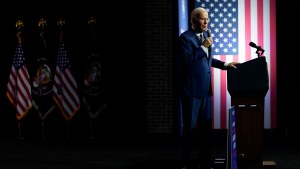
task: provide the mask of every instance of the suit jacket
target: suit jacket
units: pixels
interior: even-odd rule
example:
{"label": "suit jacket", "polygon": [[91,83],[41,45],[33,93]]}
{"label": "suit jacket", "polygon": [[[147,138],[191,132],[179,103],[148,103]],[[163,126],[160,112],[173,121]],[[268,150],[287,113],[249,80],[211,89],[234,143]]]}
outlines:
{"label": "suit jacket", "polygon": [[[225,70],[224,62],[216,59],[212,58],[210,52],[208,57],[204,50],[199,46],[201,46],[200,41],[196,34],[196,33],[193,29],[189,29],[180,35],[178,39],[178,44],[176,54],[177,58],[175,60],[175,69],[176,73],[175,78],[177,94],[181,96],[191,96],[195,97],[206,96],[212,96],[211,71],[211,67],[219,68]],[[203,32],[204,39],[208,36],[207,32]]]}

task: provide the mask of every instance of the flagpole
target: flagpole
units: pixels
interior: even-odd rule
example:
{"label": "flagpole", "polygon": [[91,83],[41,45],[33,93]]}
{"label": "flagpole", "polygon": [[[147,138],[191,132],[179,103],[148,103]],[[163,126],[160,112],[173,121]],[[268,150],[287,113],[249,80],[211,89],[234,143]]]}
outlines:
{"label": "flagpole", "polygon": [[65,129],[66,139],[70,139],[69,132],[69,121],[66,121],[66,125]]}
{"label": "flagpole", "polygon": [[25,138],[21,137],[21,128],[20,119],[18,122],[18,140],[23,140]]}
{"label": "flagpole", "polygon": [[42,126],[42,139],[45,139],[45,134],[44,125],[44,121],[43,119],[41,124]]}
{"label": "flagpole", "polygon": [[[42,47],[44,47],[42,51],[43,51],[41,55],[41,58],[46,56],[45,55],[44,51],[45,52],[46,50],[46,40],[44,36],[45,32],[45,28],[47,24],[46,20],[42,18],[39,21],[38,25],[41,29],[40,36],[42,40],[44,46]],[[44,118],[45,118],[47,114],[44,116],[43,116],[40,110],[39,113],[42,120],[41,122],[42,128],[42,139],[45,139],[45,135],[44,122]],[[43,96],[42,95],[42,84],[39,84],[38,89],[39,87],[39,97]],[[40,60],[39,65],[39,69],[42,70],[42,63]]]}
{"label": "flagpole", "polygon": [[91,140],[94,139],[93,134],[94,136],[93,129],[93,120],[90,120],[90,138]]}
{"label": "flagpole", "polygon": [[[22,21],[20,20],[19,20],[16,22],[16,26],[18,30],[18,32],[16,36],[18,40],[18,44],[21,44],[22,43],[21,36],[21,29],[24,25]],[[18,123],[18,140],[22,140],[25,138],[21,137],[21,121],[20,123],[21,117],[19,120],[17,117]],[[16,113],[18,114],[18,110]],[[17,92],[16,90],[15,92]]]}
{"label": "flagpole", "polygon": [[[90,17],[88,21],[88,25],[90,26],[91,35],[89,41],[90,39],[89,46],[90,44],[89,53],[88,59],[94,62],[95,51],[96,43],[96,30],[95,32],[96,26],[96,18],[92,16],[93,17]],[[91,108],[88,102],[84,96],[83,98],[83,102],[84,102],[87,109],[89,113],[90,121],[90,138],[91,140],[94,139],[94,131],[93,118],[91,118],[92,112]],[[89,62],[88,64],[90,64]]]}

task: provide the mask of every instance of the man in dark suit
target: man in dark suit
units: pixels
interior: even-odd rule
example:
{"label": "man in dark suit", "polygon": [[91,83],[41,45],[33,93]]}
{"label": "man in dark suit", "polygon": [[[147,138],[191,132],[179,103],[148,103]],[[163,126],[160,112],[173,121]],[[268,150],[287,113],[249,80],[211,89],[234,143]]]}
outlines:
{"label": "man in dark suit", "polygon": [[176,90],[180,100],[182,113],[183,125],[182,141],[183,169],[189,168],[191,165],[191,160],[192,138],[195,137],[200,139],[196,142],[199,144],[199,156],[197,160],[199,168],[208,168],[211,160],[211,144],[212,115],[211,104],[212,89],[211,78],[211,67],[213,67],[225,70],[229,68],[236,68],[237,62],[226,63],[211,57],[211,46],[213,42],[212,38],[208,29],[209,16],[207,10],[200,7],[194,9],[191,13],[191,21],[192,27],[180,35],[178,39],[178,49],[176,61]]}

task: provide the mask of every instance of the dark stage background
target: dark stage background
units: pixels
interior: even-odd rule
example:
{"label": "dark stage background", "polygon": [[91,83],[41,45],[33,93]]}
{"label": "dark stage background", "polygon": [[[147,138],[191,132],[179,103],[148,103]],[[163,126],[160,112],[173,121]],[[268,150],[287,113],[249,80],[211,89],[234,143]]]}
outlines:
{"label": "dark stage background", "polygon": [[278,129],[284,133],[289,134],[298,135],[300,127],[299,125],[300,115],[300,110],[299,106],[300,100],[299,96],[300,92],[298,76],[299,72],[298,52],[299,44],[294,42],[300,38],[297,27],[292,24],[295,23],[294,17],[297,10],[297,5],[291,1],[287,1],[277,0],[277,21],[276,19],[277,25],[277,75],[278,79],[277,84],[278,84],[277,89],[278,97],[277,95],[278,105],[277,104],[278,112]]}
{"label": "dark stage background", "polygon": [[[27,66],[31,76],[33,79],[34,66],[41,53],[38,22],[43,17],[47,22],[45,38],[47,43],[46,56],[50,62],[53,76],[54,75],[58,46],[58,28],[56,23],[60,17],[66,21],[65,28],[65,45],[68,52],[73,70],[73,74],[77,82],[81,104],[81,108],[70,122],[66,121],[57,107],[49,115],[44,122],[45,130],[45,136],[49,138],[64,138],[67,134],[73,138],[90,137],[90,120],[86,108],[82,102],[83,89],[82,89],[85,66],[89,54],[90,42],[89,44],[90,27],[87,20],[92,16],[97,19],[96,28],[96,44],[97,48],[95,53],[99,55],[105,84],[106,92],[104,100],[107,102],[107,108],[98,115],[93,121],[94,137],[112,136],[137,135],[145,131],[145,115],[144,52],[143,25],[138,25],[142,22],[136,22],[136,15],[139,11],[142,15],[142,9],[137,9],[133,12],[131,7],[132,3],[119,3],[115,4],[109,3],[98,7],[88,2],[71,6],[66,5],[62,6],[50,4],[51,12],[37,8],[36,14],[28,15],[28,11],[22,8],[22,4],[13,8],[14,13],[1,16],[1,26],[0,53],[1,58],[0,65],[1,69],[0,78],[0,138],[15,138],[18,132],[17,123],[15,110],[7,98],[5,94],[13,57],[16,45],[16,35],[17,31],[15,25],[17,20],[20,19],[24,22],[23,35],[23,45]],[[40,138],[42,131],[42,124],[36,110],[33,107],[28,114],[20,121],[21,127],[21,135],[26,138]]]}

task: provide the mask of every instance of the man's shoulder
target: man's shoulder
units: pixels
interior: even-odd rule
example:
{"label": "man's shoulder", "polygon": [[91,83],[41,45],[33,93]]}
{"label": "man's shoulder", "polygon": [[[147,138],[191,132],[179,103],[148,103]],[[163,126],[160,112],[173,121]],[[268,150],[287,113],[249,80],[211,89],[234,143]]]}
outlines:
{"label": "man's shoulder", "polygon": [[181,33],[180,36],[181,37],[188,37],[195,36],[195,32],[189,29],[190,30],[187,30]]}

